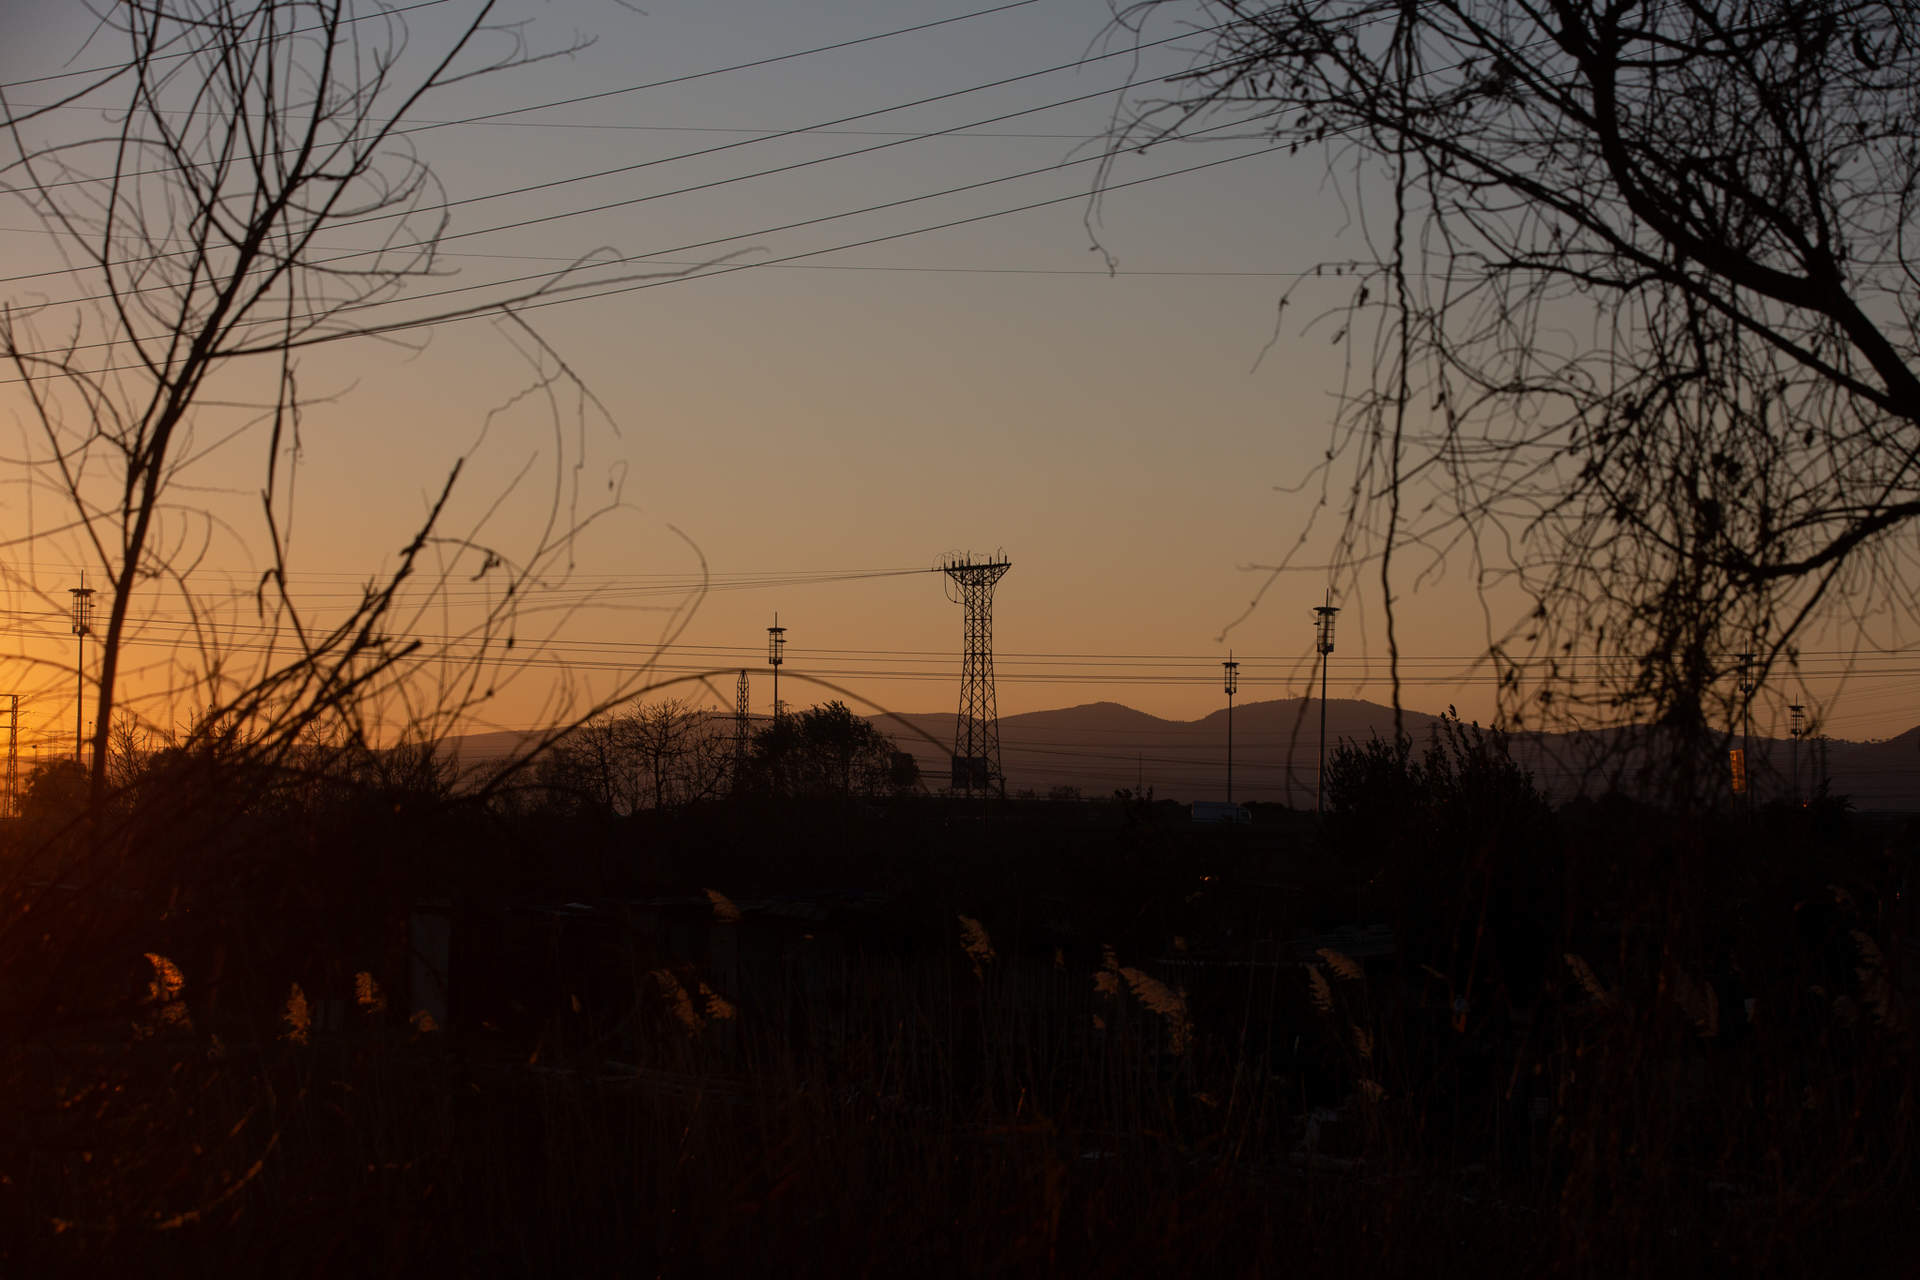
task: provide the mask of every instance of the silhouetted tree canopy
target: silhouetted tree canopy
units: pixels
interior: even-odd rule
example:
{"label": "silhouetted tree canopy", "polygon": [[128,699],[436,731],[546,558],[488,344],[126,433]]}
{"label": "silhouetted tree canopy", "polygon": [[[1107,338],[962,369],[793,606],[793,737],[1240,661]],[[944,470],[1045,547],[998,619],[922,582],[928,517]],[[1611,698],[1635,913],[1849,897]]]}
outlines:
{"label": "silhouetted tree canopy", "polygon": [[915,790],[920,782],[918,765],[909,753],[897,751],[883,732],[836,700],[786,717],[758,731],[754,737],[747,784],[752,788],[780,796],[846,797],[903,794]]}
{"label": "silhouetted tree canopy", "polygon": [[535,775],[549,802],[574,811],[626,814],[643,809],[670,809],[719,795],[730,774],[731,745],[715,715],[683,699],[670,698],[594,718],[566,735],[541,759]]}
{"label": "silhouetted tree canopy", "polygon": [[1791,661],[1795,634],[1822,610],[1891,595],[1912,615],[1910,523],[1920,510],[1920,292],[1915,286],[1916,190],[1920,190],[1920,12],[1910,5],[1808,0],[1556,0],[1281,0],[1150,0],[1123,12],[1127,24],[1201,17],[1201,61],[1172,98],[1142,103],[1122,128],[1141,143],[1202,116],[1231,117],[1292,146],[1324,146],[1369,247],[1360,261],[1324,269],[1353,277],[1345,303],[1318,317],[1362,369],[1333,426],[1320,488],[1344,519],[1339,548],[1348,579],[1373,575],[1390,597],[1444,555],[1470,560],[1483,586],[1519,586],[1532,615],[1492,641],[1509,665],[1508,712],[1551,719],[1567,710],[1572,655],[1624,655],[1579,710],[1647,715],[1695,740],[1739,694],[1728,674],[1738,651]]}

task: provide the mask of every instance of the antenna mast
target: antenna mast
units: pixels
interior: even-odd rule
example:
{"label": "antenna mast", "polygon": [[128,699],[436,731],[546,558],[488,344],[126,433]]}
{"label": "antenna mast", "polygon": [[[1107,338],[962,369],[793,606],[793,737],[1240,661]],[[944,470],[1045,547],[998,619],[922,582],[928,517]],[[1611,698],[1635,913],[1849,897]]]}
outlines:
{"label": "antenna mast", "polygon": [[748,673],[742,668],[737,677],[733,753],[733,785],[737,790],[744,781],[749,742],[750,692]]}
{"label": "antenna mast", "polygon": [[786,629],[778,624],[778,616],[776,611],[774,625],[767,628],[769,639],[769,664],[773,669],[773,702],[772,707],[773,723],[777,728],[782,718],[782,708],[778,693],[778,679],[779,669],[784,660],[785,633]]}
{"label": "antenna mast", "polygon": [[17,817],[20,813],[18,790],[18,737],[19,695],[14,693],[3,695],[7,700],[8,729],[5,771],[5,788],[6,796],[4,816]]}
{"label": "antenna mast", "polygon": [[1329,591],[1322,606],[1315,606],[1315,648],[1319,658],[1321,680],[1319,765],[1316,786],[1316,814],[1323,813],[1326,749],[1327,697],[1327,680],[1328,658],[1334,651],[1335,617],[1341,609],[1331,605]]}

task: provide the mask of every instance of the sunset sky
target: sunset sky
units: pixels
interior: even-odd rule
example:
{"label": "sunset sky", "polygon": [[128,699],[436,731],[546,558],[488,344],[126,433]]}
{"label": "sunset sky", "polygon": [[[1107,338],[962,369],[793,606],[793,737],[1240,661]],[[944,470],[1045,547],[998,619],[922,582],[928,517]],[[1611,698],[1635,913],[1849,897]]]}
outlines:
{"label": "sunset sky", "polygon": [[[766,711],[765,630],[776,611],[789,639],[781,693],[801,705],[827,696],[796,679],[821,674],[897,711],[950,711],[957,698],[962,615],[930,568],[946,551],[1005,552],[1013,563],[995,598],[1001,713],[1113,699],[1165,717],[1196,718],[1222,706],[1219,660],[1237,654],[1242,702],[1301,693],[1313,668],[1311,611],[1328,585],[1324,532],[1295,548],[1320,496],[1309,472],[1324,450],[1346,355],[1323,316],[1352,286],[1315,266],[1363,252],[1322,155],[1289,155],[1231,131],[1118,156],[1097,209],[1090,202],[1118,90],[1192,65],[1196,38],[1134,51],[1101,0],[1041,0],[907,34],[869,38],[988,7],[944,0],[663,0],[637,9],[604,0],[503,7],[533,52],[592,41],[574,54],[467,83],[419,105],[413,142],[450,202],[442,278],[382,311],[396,320],[434,310],[433,288],[507,297],[511,280],[584,262],[578,289],[521,314],[599,402],[560,429],[516,396],[530,379],[525,336],[490,318],[318,349],[308,356],[293,582],[320,610],[395,558],[456,458],[470,457],[455,515],[472,523],[522,475],[485,530],[510,545],[555,506],[580,513],[623,499],[579,539],[570,579],[526,633],[552,642],[485,710],[485,724],[524,728],[552,708],[547,685],[563,666],[596,693],[656,660],[659,674],[747,666]],[[24,743],[71,741],[71,685],[47,674],[73,654],[62,611],[83,558],[17,483],[0,497],[11,538],[6,602],[21,663]],[[1518,611],[1513,597],[1480,597],[1464,562],[1415,583],[1410,562],[1399,603],[1408,706],[1490,718],[1494,691],[1478,656]],[[1836,737],[1889,736],[1919,722],[1920,662],[1901,654],[1851,656],[1858,637],[1844,626],[1808,638],[1804,688]],[[17,108],[51,95],[57,82],[20,83],[113,60],[74,4],[8,0],[0,79]],[[209,534],[200,589],[217,594],[254,580],[246,545],[263,450],[245,440],[210,451],[190,477],[235,531]],[[1388,699],[1377,583],[1342,605],[1331,687],[1337,695]],[[47,233],[11,204],[0,256],[8,297],[30,305],[75,297]],[[450,1],[409,11],[412,51],[429,53],[463,5]],[[704,565],[713,586],[688,621],[675,611]],[[147,638],[180,635],[174,605],[155,602]],[[8,385],[9,430],[27,439],[26,406]],[[340,229],[328,244],[362,248],[378,227]],[[254,375],[238,369],[221,395],[257,395]],[[1267,567],[1292,552],[1301,568],[1270,582]],[[1179,34],[1163,15],[1144,40]],[[1281,321],[1275,303],[1305,275]]]}

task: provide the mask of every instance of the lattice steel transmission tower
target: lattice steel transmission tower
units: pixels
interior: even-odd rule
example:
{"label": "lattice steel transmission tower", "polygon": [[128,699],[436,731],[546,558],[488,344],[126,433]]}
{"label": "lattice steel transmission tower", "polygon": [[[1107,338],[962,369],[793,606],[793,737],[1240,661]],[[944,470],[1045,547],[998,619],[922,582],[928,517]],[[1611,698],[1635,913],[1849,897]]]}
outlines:
{"label": "lattice steel transmission tower", "polygon": [[1010,568],[1010,561],[998,553],[991,559],[976,562],[971,556],[947,556],[938,567],[959,590],[958,600],[966,609],[965,643],[959,716],[956,723],[951,783],[953,793],[1004,795],[1004,775],[1001,767],[992,648],[992,594],[995,585]]}

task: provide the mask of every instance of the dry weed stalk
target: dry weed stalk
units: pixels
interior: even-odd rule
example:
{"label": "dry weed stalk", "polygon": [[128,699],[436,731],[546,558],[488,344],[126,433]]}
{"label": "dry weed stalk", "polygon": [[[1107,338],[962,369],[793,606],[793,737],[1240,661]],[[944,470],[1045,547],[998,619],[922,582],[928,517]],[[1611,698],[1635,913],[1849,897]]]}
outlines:
{"label": "dry weed stalk", "polygon": [[996,953],[988,934],[977,920],[960,914],[958,918],[962,932],[962,945],[971,962],[975,979],[983,979],[985,965],[996,959]]}
{"label": "dry weed stalk", "polygon": [[[1184,1056],[1191,1045],[1193,1031],[1184,990],[1170,986],[1139,969],[1120,966],[1115,948],[1106,945],[1103,949],[1103,967],[1093,976],[1096,994],[1116,998],[1120,996],[1122,983],[1146,1009],[1162,1018],[1167,1026],[1169,1051],[1176,1056]],[[1094,1018],[1095,1029],[1104,1029],[1105,1021],[1097,1013]]]}
{"label": "dry weed stalk", "polygon": [[137,1036],[150,1036],[163,1029],[191,1031],[194,1025],[182,999],[185,984],[184,975],[172,961],[155,953],[143,953],[154,970],[142,1002],[149,1010],[149,1016],[135,1026]]}
{"label": "dry weed stalk", "polygon": [[1350,957],[1331,948],[1319,948],[1317,953],[1335,974],[1346,981],[1359,982],[1364,980],[1364,972],[1359,963]]}
{"label": "dry weed stalk", "polygon": [[1897,991],[1889,979],[1883,954],[1874,939],[1863,930],[1852,930],[1850,934],[1861,962],[1856,970],[1864,999],[1876,1023],[1893,1034],[1903,1034],[1907,1024]]}
{"label": "dry weed stalk", "polygon": [[355,993],[356,1003],[361,1010],[370,1016],[382,1014],[386,1011],[387,1005],[384,994],[370,972],[362,971],[355,974]]}
{"label": "dry weed stalk", "polygon": [[1582,957],[1568,952],[1563,958],[1578,982],[1596,1004],[1607,1005],[1613,1003],[1615,996],[1601,982],[1592,968]]}
{"label": "dry weed stalk", "polygon": [[713,1021],[724,1021],[733,1020],[737,1015],[737,1006],[716,992],[703,980],[699,985],[699,991],[704,1000],[704,1010],[706,1018]]}
{"label": "dry weed stalk", "polygon": [[1702,1038],[1713,1038],[1719,1033],[1719,1015],[1717,994],[1711,985],[1700,982],[1684,971],[1676,971],[1673,984],[1674,998],[1679,1007]]}
{"label": "dry weed stalk", "polygon": [[700,1012],[696,1009],[688,992],[671,971],[664,968],[651,970],[651,975],[675,1019],[689,1035],[695,1035],[703,1028],[705,1020]]}
{"label": "dry weed stalk", "polygon": [[309,1005],[301,985],[292,983],[282,1018],[286,1028],[281,1037],[295,1044],[304,1045],[309,1044],[312,1021]]}
{"label": "dry weed stalk", "polygon": [[1315,1008],[1324,1015],[1331,1016],[1334,1010],[1333,997],[1331,987],[1319,966],[1309,965],[1307,971],[1311,999]]}
{"label": "dry weed stalk", "polygon": [[716,890],[709,888],[704,891],[711,903],[715,922],[722,924],[737,924],[742,920],[742,914],[738,906],[725,895]]}
{"label": "dry weed stalk", "polygon": [[145,956],[155,972],[149,981],[146,1002],[155,1005],[176,1001],[181,997],[186,982],[181,971],[170,959],[149,951]]}

